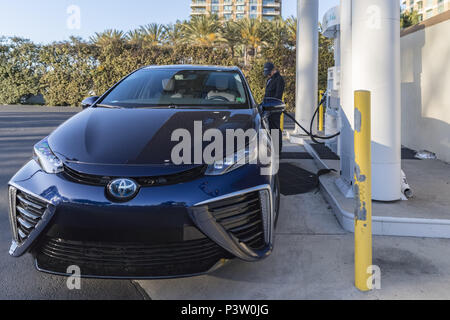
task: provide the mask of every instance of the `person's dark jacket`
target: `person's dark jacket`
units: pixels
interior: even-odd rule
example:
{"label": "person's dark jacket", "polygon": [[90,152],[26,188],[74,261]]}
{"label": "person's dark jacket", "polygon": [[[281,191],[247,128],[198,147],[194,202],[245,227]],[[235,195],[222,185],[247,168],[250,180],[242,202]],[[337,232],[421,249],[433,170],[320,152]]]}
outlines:
{"label": "person's dark jacket", "polygon": [[[265,94],[265,98],[274,98],[282,100],[285,88],[285,81],[281,75],[278,71],[272,76],[271,76],[267,82]],[[270,115],[269,120],[270,129],[280,129],[280,121],[281,113],[274,113]],[[280,154],[282,147],[282,131],[280,130],[279,135],[279,142]]]}
{"label": "person's dark jacket", "polygon": [[283,78],[278,71],[267,81],[265,96],[265,97],[276,98],[280,100],[282,100],[284,91],[285,89],[285,82]]}

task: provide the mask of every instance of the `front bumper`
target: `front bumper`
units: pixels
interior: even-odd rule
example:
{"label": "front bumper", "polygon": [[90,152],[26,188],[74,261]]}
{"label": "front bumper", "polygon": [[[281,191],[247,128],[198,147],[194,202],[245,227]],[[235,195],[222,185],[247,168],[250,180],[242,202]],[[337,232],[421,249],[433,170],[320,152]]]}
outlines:
{"label": "front bumper", "polygon": [[[260,175],[259,166],[246,166],[221,177],[205,176],[189,182],[168,186],[142,188],[134,199],[126,203],[113,203],[105,196],[105,187],[84,185],[69,181],[63,176],[43,173],[34,161],[30,161],[10,182],[9,194],[11,227],[13,231],[13,240],[10,251],[11,256],[20,256],[29,251],[35,256],[38,270],[67,275],[67,266],[79,265],[83,277],[134,278],[161,278],[187,276],[205,273],[221,264],[227,259],[237,257],[246,261],[257,261],[271,254],[273,242],[274,203],[273,198],[273,177]],[[28,211],[36,218],[24,216]]]}

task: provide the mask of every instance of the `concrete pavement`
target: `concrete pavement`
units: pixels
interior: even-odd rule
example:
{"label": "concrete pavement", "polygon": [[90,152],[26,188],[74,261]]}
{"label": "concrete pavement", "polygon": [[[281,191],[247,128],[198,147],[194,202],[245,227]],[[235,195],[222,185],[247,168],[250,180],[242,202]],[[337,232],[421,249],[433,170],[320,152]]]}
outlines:
{"label": "concrete pavement", "polygon": [[[373,263],[381,268],[381,289],[366,293],[359,292],[353,285],[354,273],[354,260],[353,256],[354,236],[341,228],[329,205],[320,193],[316,191],[301,195],[282,197],[281,206],[281,214],[276,232],[276,242],[273,254],[265,260],[257,263],[250,263],[234,260],[212,274],[193,278],[167,280],[137,281],[153,299],[192,299],[197,300],[220,299],[394,299],[450,299],[450,239],[435,239],[377,236],[373,240]],[[317,169],[313,160],[283,160],[297,165],[312,172]],[[285,148],[288,152],[305,152],[303,148],[286,143]]]}

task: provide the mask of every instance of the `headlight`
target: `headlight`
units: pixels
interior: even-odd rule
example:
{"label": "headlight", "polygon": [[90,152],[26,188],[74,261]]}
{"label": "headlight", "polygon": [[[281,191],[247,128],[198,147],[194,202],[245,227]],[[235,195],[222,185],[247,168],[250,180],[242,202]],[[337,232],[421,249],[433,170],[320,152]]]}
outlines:
{"label": "headlight", "polygon": [[40,165],[43,170],[47,173],[58,173],[63,171],[63,164],[61,160],[56,156],[54,154],[50,148],[48,142],[48,138],[45,138],[34,146],[34,158]]}
{"label": "headlight", "polygon": [[[247,164],[258,164],[261,159],[267,158],[267,154],[270,158],[271,149],[270,144],[269,146],[270,141],[265,131],[261,131],[259,135],[255,135],[254,139],[244,148],[238,151],[232,155],[225,158],[224,160],[216,161],[212,164],[208,165],[205,175],[215,176],[225,174],[235,170]],[[263,160],[263,165],[267,165]],[[269,162],[271,161],[269,158]]]}

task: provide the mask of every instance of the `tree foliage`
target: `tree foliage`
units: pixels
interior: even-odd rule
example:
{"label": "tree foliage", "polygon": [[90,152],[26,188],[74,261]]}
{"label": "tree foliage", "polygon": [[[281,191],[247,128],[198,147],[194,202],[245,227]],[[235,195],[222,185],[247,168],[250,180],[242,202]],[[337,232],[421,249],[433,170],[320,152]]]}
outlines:
{"label": "tree foliage", "polygon": [[40,90],[41,64],[39,57],[40,47],[27,40],[14,37],[12,38],[0,38],[0,102],[4,104],[16,104],[20,103],[22,97],[38,94]]}
{"label": "tree foliage", "polygon": [[402,13],[401,12],[400,21],[400,25],[402,29],[418,24],[420,21],[418,12],[414,10],[415,11],[406,11]]}
{"label": "tree foliage", "polygon": [[[90,95],[100,95],[120,79],[136,69],[148,65],[183,64],[220,65],[227,66],[238,65],[246,75],[256,99],[260,101],[264,95],[265,81],[262,72],[264,63],[269,60],[276,65],[286,79],[286,88],[285,99],[289,109],[293,109],[295,105],[296,39],[297,22],[294,16],[286,20],[276,19],[272,22],[247,19],[223,22],[215,16],[197,16],[188,21],[182,21],[169,25],[150,24],[128,32],[117,30],[106,30],[92,36],[88,42],[78,38],[72,38],[68,41],[42,45],[37,45],[27,40],[16,38],[0,38],[0,103],[6,104],[19,103],[23,97],[42,93],[47,105],[79,105],[83,98]],[[334,64],[332,41],[319,35],[319,89],[326,89],[327,69]]]}

